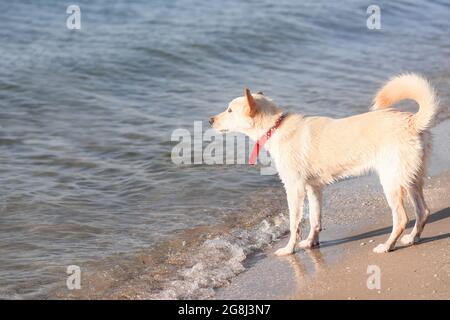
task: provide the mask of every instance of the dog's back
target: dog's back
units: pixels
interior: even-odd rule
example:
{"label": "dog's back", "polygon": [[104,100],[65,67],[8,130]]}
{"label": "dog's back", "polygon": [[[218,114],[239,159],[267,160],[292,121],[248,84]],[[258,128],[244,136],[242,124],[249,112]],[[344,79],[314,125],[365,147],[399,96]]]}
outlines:
{"label": "dog's back", "polygon": [[[394,78],[385,85],[377,94],[374,102],[373,111],[345,118],[335,119],[324,117],[310,117],[302,118],[298,124],[299,134],[289,139],[283,139],[284,143],[297,145],[291,148],[300,154],[295,158],[299,159],[298,166],[307,167],[309,178],[327,184],[344,177],[361,175],[369,171],[377,171],[381,177],[390,176],[396,176],[399,184],[404,187],[408,187],[418,175],[423,174],[425,163],[425,158],[431,146],[431,136],[426,130],[431,124],[437,109],[437,99],[433,90],[426,80],[414,74],[409,74]],[[420,107],[418,113],[402,112],[387,107],[403,99],[413,99],[419,103]]]}

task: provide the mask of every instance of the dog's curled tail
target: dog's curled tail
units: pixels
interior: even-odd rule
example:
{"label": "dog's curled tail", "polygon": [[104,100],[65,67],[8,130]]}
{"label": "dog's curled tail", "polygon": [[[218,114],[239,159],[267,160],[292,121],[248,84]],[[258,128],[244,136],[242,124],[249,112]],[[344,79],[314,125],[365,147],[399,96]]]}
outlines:
{"label": "dog's curled tail", "polygon": [[372,110],[377,110],[391,107],[394,103],[407,99],[415,100],[419,105],[419,111],[413,115],[411,119],[411,126],[418,132],[422,132],[431,126],[438,108],[438,100],[434,89],[426,79],[419,75],[410,73],[412,74],[403,74],[390,79],[377,93],[373,102]]}

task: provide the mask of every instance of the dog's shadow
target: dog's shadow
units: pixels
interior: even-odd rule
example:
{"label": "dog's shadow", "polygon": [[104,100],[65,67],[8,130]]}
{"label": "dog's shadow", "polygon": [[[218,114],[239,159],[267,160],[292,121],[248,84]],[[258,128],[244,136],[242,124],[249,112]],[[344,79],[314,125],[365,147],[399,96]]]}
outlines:
{"label": "dog's shadow", "polygon": [[[390,234],[392,227],[386,227],[375,230],[363,233],[355,236],[351,236],[339,239],[320,242],[320,246],[321,248],[333,246],[355,241],[361,240],[386,234]],[[437,212],[431,215],[428,220],[427,225],[445,219],[450,218],[450,206]],[[433,241],[441,240],[450,237],[450,233],[446,233],[444,234],[422,238],[421,239],[418,244],[421,244]],[[413,227],[415,220],[411,220],[407,225],[407,228]]]}

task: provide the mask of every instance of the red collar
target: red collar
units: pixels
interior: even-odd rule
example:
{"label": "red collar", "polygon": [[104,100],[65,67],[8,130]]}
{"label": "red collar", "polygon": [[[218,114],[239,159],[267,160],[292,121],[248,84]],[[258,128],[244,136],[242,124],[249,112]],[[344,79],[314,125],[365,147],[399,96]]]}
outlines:
{"label": "red collar", "polygon": [[276,121],[274,125],[262,136],[261,136],[255,144],[253,149],[250,155],[249,162],[250,165],[255,165],[257,160],[258,155],[261,149],[267,141],[272,135],[280,125],[282,121],[282,120],[288,115],[283,113]]}

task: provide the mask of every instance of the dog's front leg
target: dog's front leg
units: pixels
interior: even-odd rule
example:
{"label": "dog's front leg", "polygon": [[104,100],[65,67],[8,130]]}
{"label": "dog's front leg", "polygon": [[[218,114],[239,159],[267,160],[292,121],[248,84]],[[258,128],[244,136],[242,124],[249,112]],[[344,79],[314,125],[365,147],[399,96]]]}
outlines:
{"label": "dog's front leg", "polygon": [[284,248],[279,249],[274,253],[278,256],[292,254],[295,246],[298,234],[297,232],[299,229],[299,225],[301,221],[303,213],[303,207],[305,195],[305,191],[304,186],[301,182],[286,184],[286,190],[289,210],[290,228],[290,235],[288,243]]}
{"label": "dog's front leg", "polygon": [[308,237],[304,240],[299,243],[299,248],[311,248],[319,246],[319,234],[322,228],[321,225],[321,210],[322,194],[320,186],[311,185],[307,184],[306,188],[308,200],[309,208],[310,231]]}

